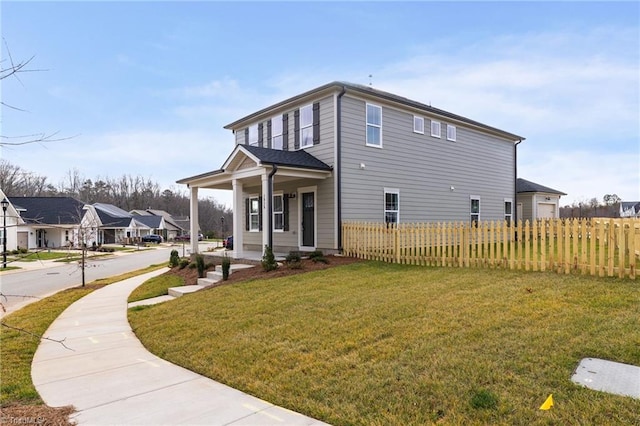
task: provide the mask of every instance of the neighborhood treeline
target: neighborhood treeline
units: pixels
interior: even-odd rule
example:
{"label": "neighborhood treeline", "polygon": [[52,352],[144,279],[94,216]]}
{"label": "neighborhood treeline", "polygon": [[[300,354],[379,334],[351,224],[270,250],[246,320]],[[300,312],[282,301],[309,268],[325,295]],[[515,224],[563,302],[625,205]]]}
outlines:
{"label": "neighborhood treeline", "polygon": [[[103,177],[85,178],[77,169],[69,170],[63,181],[55,185],[45,176],[26,170],[3,159],[0,159],[0,187],[7,196],[16,197],[41,197],[70,196],[88,204],[101,203],[112,204],[126,211],[153,209],[166,211],[176,217],[188,217],[190,213],[190,204],[188,192],[174,188],[162,189],[158,183],[148,178],[126,174],[116,178]],[[200,229],[204,234],[224,237],[232,228],[232,211],[212,198],[201,198],[198,204]]]}

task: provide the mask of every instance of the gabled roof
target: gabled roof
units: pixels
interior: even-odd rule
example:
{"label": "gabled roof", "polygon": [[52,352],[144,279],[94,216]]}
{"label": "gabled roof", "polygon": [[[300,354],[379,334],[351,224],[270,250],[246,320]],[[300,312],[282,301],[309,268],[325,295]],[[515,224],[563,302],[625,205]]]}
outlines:
{"label": "gabled roof", "polygon": [[56,225],[71,225],[80,224],[82,218],[84,214],[83,208],[85,204],[82,202],[72,197],[7,197],[12,205],[19,211],[22,218],[26,223]]}
{"label": "gabled roof", "polygon": [[161,228],[163,218],[162,216],[144,215],[138,215],[134,217],[134,220],[148,227],[153,229],[157,229]]}
{"label": "gabled roof", "polygon": [[263,165],[267,164],[272,165],[291,167],[330,171],[332,168],[304,150],[288,151],[272,149],[255,146],[241,145],[237,145],[232,156],[238,151],[246,150],[255,157]]}
{"label": "gabled roof", "polygon": [[131,214],[111,204],[99,203],[94,203],[93,206],[100,219],[103,227],[116,228],[126,228],[131,225],[133,218]]}
{"label": "gabled roof", "polygon": [[539,184],[520,178],[516,179],[516,193],[544,193],[562,195],[568,195],[562,192]]}
{"label": "gabled roof", "polygon": [[283,110],[290,107],[290,105],[318,95],[324,92],[329,93],[334,92],[345,91],[376,98],[391,102],[422,111],[428,115],[442,117],[493,133],[510,140],[514,141],[521,141],[525,139],[524,137],[510,133],[458,115],[404,97],[363,85],[346,82],[334,81],[267,107],[233,122],[223,127],[226,129],[237,129],[246,126],[251,122],[273,114],[275,110]]}

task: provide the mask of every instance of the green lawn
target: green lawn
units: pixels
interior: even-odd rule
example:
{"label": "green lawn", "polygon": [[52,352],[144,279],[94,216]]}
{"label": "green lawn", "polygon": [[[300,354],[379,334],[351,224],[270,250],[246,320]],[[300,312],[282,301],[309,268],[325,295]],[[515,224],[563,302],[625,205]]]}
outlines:
{"label": "green lawn", "polygon": [[148,280],[139,287],[134,290],[129,297],[128,303],[151,298],[168,294],[168,288],[182,286],[185,284],[184,278],[174,275],[165,274],[151,278]]}
{"label": "green lawn", "polygon": [[[337,425],[488,424],[638,424],[640,401],[575,386],[569,379],[581,358],[593,356],[640,366],[639,287],[634,281],[559,275],[552,273],[519,273],[514,271],[416,267],[367,262],[296,276],[226,285],[182,297],[175,301],[128,312],[131,325],[146,347],[163,358],[271,402]],[[550,411],[538,410],[549,394],[553,394],[555,405]]]}

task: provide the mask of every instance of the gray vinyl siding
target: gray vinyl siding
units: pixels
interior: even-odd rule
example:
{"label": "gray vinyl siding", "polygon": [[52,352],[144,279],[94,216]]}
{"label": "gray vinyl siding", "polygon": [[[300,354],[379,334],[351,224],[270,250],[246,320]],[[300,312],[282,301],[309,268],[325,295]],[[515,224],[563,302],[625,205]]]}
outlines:
{"label": "gray vinyl siding", "polygon": [[[514,151],[513,142],[493,137],[469,128],[437,118],[441,125],[441,139],[430,136],[430,117],[425,116],[425,134],[413,133],[413,111],[404,111],[376,102],[369,102],[382,107],[382,148],[365,146],[366,129],[364,100],[346,96],[342,100],[342,180],[343,220],[360,220],[380,222],[384,220],[384,188],[398,189],[400,194],[400,222],[431,221],[470,221],[470,196],[479,196],[481,200],[481,220],[504,220],[504,198],[514,198]],[[446,140],[446,124],[456,125],[457,137],[455,142]]]}
{"label": "gray vinyl siding", "polygon": [[518,220],[523,222],[523,223],[527,220],[531,221],[533,217],[533,194],[527,193],[523,194],[517,194],[517,201],[522,203],[522,217],[519,217]]}

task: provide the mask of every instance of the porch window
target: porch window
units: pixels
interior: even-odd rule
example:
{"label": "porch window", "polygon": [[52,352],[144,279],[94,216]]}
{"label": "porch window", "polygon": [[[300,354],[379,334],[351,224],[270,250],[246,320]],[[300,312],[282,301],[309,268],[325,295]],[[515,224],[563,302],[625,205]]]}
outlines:
{"label": "porch window", "polygon": [[470,218],[472,225],[477,226],[480,220],[480,197],[475,196],[471,196],[470,199]]}
{"label": "porch window", "polygon": [[300,148],[308,147],[313,145],[313,106],[314,105],[310,104],[300,108],[299,118],[300,116]]}
{"label": "porch window", "polygon": [[284,198],[282,194],[277,194],[273,196],[273,231],[284,231]]}
{"label": "porch window", "polygon": [[283,150],[283,119],[281,115],[271,118],[271,135],[270,148],[279,150]]}
{"label": "porch window", "polygon": [[399,189],[389,189],[385,188],[384,193],[385,207],[384,205],[385,223],[390,224],[395,224],[399,222]]}
{"label": "porch window", "polygon": [[504,202],[504,219],[507,223],[507,225],[511,225],[512,218],[513,212],[513,206],[512,199],[505,199]]}
{"label": "porch window", "polygon": [[366,104],[366,145],[378,147],[382,148],[382,110],[380,106],[370,104]]}
{"label": "porch window", "polygon": [[260,230],[260,200],[258,196],[254,197],[249,197],[249,231],[256,232]]}
{"label": "porch window", "polygon": [[433,121],[432,119],[431,124],[431,136],[434,137],[440,138],[441,136],[441,123],[437,121]]}

